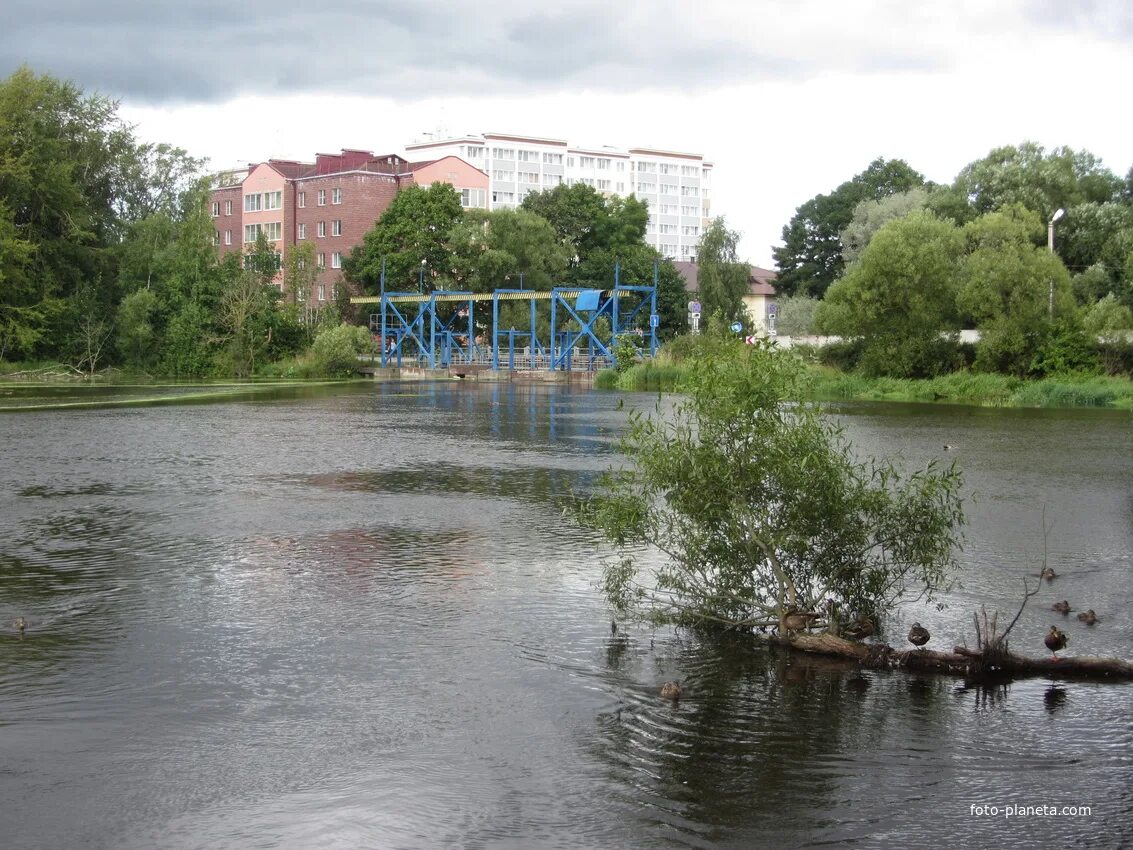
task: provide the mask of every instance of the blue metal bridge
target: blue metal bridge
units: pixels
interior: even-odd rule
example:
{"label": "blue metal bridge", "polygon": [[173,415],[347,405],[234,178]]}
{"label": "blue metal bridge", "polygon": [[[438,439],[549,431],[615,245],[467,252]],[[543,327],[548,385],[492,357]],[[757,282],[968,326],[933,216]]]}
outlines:
{"label": "blue metal bridge", "polygon": [[[649,356],[656,354],[658,325],[656,271],[653,286],[621,285],[619,268],[615,268],[615,286],[607,290],[556,287],[549,291],[499,289],[489,293],[439,290],[428,293],[394,292],[351,298],[353,304],[378,306],[370,316],[370,331],[379,349],[381,367],[404,366],[439,369],[467,366],[513,371],[592,371],[616,365],[616,342],[620,336],[629,335],[638,354]],[[502,327],[501,306],[527,301],[528,328]],[[490,325],[482,315],[491,307]],[[543,337],[538,331],[543,317]],[[546,321],[549,301],[549,333]]]}

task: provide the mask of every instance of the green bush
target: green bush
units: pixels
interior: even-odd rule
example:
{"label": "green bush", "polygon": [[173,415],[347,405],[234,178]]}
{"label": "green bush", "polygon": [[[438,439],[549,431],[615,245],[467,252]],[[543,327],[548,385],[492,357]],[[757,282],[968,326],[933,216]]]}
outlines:
{"label": "green bush", "polygon": [[347,377],[352,375],[358,363],[358,355],[368,350],[371,341],[367,328],[355,325],[340,325],[320,331],[317,335],[312,350],[315,367],[319,374],[329,377]]}

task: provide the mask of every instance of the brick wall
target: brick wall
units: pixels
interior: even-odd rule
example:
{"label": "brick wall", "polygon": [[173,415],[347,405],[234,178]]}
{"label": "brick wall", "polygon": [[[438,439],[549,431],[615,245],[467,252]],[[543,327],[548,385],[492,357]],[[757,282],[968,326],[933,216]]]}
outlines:
{"label": "brick wall", "polygon": [[[333,298],[333,287],[341,279],[341,268],[333,268],[332,260],[334,252],[339,252],[344,260],[389,206],[399,190],[399,178],[393,175],[356,172],[299,179],[295,183],[295,197],[301,192],[305,193],[306,207],[299,208],[296,204],[293,238],[297,238],[299,224],[306,224],[306,240],[313,244],[316,254],[324,254],[326,267],[317,276],[311,297],[312,306],[319,306],[319,284],[323,285],[326,302]],[[342,200],[340,204],[333,204],[333,191],[341,188]],[[318,206],[319,189],[325,191],[326,202],[324,206]],[[341,222],[341,235],[334,236],[334,224],[336,220]],[[325,226],[325,236],[318,237],[318,226],[321,221]]]}

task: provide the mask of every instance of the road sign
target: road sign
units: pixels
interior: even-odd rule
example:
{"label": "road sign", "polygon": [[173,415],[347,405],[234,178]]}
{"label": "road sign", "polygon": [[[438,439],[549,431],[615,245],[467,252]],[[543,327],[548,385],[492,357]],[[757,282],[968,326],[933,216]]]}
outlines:
{"label": "road sign", "polygon": [[688,303],[688,308],[690,313],[697,314],[701,314],[701,302],[694,300],[689,302]]}
{"label": "road sign", "polygon": [[760,338],[758,336],[750,335],[744,338],[745,344],[756,344]]}
{"label": "road sign", "polygon": [[742,331],[743,327],[742,323],[738,322],[735,322],[731,324],[730,328],[733,332],[738,333]]}
{"label": "road sign", "polygon": [[650,328],[659,328],[659,320],[660,318],[658,314],[650,314]]}
{"label": "road sign", "polygon": [[772,302],[768,304],[768,316],[773,317],[777,315],[777,303]]}

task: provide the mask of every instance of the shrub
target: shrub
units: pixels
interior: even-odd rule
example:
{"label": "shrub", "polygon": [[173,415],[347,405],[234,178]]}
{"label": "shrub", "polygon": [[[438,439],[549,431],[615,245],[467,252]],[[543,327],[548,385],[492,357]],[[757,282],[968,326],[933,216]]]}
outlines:
{"label": "shrub", "polygon": [[313,355],[316,368],[319,373],[328,377],[347,377],[352,375],[358,362],[358,355],[367,351],[371,341],[367,329],[357,325],[339,325],[321,331],[317,334],[313,347]]}

